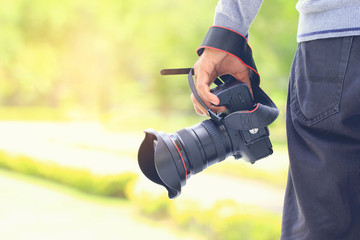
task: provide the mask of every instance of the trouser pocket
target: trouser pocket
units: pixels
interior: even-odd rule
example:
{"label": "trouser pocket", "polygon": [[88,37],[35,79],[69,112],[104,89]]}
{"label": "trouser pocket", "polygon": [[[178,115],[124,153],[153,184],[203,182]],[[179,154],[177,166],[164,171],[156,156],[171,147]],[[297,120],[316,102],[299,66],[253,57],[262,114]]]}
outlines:
{"label": "trouser pocket", "polygon": [[352,37],[346,37],[344,38],[336,38],[316,40],[307,42],[299,43],[296,55],[293,64],[290,77],[290,106],[293,112],[305,123],[309,126],[315,124],[328,117],[340,111],[340,103],[344,79],[349,57],[350,50],[352,41]]}

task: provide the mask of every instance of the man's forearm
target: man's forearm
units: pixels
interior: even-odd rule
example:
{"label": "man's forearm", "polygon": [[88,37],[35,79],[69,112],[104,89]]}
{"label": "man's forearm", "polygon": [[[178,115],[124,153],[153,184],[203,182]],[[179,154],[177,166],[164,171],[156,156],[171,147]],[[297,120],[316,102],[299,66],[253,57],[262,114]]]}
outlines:
{"label": "man's forearm", "polygon": [[225,27],[232,29],[245,36],[247,36],[249,29],[251,24],[258,12],[262,2],[262,0],[220,0],[217,5],[215,13],[214,25]]}

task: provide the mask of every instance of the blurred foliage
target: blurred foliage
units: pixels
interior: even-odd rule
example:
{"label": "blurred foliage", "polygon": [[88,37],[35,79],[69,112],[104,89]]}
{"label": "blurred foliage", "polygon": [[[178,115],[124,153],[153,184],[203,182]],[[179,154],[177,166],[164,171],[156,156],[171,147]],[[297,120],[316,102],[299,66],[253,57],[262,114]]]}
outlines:
{"label": "blurred foliage", "polygon": [[130,173],[125,173],[114,175],[103,175],[105,176],[95,175],[86,169],[79,169],[58,165],[54,163],[38,161],[26,156],[7,153],[0,151],[0,168],[6,169],[28,175],[42,178],[72,187],[86,193],[103,196],[114,197],[127,198],[126,193],[127,189],[126,188],[130,186],[131,182],[136,179],[136,174]]}
{"label": "blurred foliage", "polygon": [[[281,217],[279,214],[271,213],[253,206],[242,206],[237,203],[230,200],[226,200],[220,201],[210,208],[204,208],[196,202],[189,200],[181,201],[181,204],[176,204],[172,201],[169,201],[165,195],[155,196],[146,193],[138,194],[134,195],[129,195],[131,200],[137,201],[140,208],[141,213],[159,220],[170,220],[172,224],[176,225],[187,232],[192,232],[201,234],[205,239],[212,240],[274,240],[280,238],[280,233]],[[150,202],[154,204],[140,204],[145,202]]]}
{"label": "blurred foliage", "polygon": [[[161,77],[159,73],[160,68],[183,67],[191,67],[197,59],[195,52],[213,21],[214,10],[217,0],[182,1],[168,0],[139,1],[141,0],[125,1],[105,0],[101,1],[83,0],[44,1],[40,0],[18,0],[10,1],[0,0],[0,57],[0,104],[4,106],[38,106],[58,108],[94,114],[90,116],[106,115],[106,120],[121,126],[124,114],[131,118],[147,115],[152,110],[166,114],[175,110],[194,115],[189,97],[190,91],[184,76]],[[297,14],[294,7],[296,1],[274,0],[264,2],[260,11],[250,30],[250,41],[262,80],[262,86],[271,95],[282,111],[284,106],[288,73],[296,43],[296,22]]]}
{"label": "blurred foliage", "polygon": [[[200,40],[203,32],[210,24],[211,19],[207,18],[208,14],[198,14],[198,10],[209,5],[208,1],[164,1],[160,0],[148,2],[138,0],[130,1],[121,1],[107,0],[103,1],[67,0],[61,2],[52,0],[47,1],[35,0],[30,2],[25,0],[1,1],[0,18],[0,27],[1,31],[0,50],[1,57],[0,74],[2,84],[0,101],[4,105],[45,105],[55,107],[59,106],[84,108],[88,111],[106,111],[113,108],[140,107],[148,103],[144,93],[155,93],[150,105],[163,106],[172,95],[168,93],[168,88],[186,88],[186,84],[177,83],[173,86],[166,86],[171,81],[162,81],[158,73],[160,68],[166,66],[179,66],[192,64],[195,59],[194,49]],[[184,17],[190,15],[194,18]]]}
{"label": "blurred foliage", "polygon": [[25,106],[4,106],[0,108],[0,121],[15,121],[19,120],[24,121],[49,121],[53,122],[73,120],[67,109],[53,108],[41,106],[31,106],[33,107]]}

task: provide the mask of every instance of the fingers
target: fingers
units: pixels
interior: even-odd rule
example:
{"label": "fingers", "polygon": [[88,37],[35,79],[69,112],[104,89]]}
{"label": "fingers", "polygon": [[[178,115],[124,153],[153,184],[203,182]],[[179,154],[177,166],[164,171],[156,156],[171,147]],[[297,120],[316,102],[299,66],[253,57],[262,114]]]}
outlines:
{"label": "fingers", "polygon": [[[217,96],[211,93],[210,90],[211,81],[208,73],[204,71],[201,71],[198,67],[198,72],[196,69],[195,72],[195,87],[198,94],[202,101],[206,106],[206,107],[211,109],[213,106],[211,105],[217,105],[221,102],[220,101]],[[196,100],[193,94],[192,93],[191,98],[191,99],[194,105],[194,108],[197,113],[201,115],[208,115],[208,113],[206,109]]]}
{"label": "fingers", "polygon": [[[201,56],[194,66],[195,72],[195,87],[198,94],[201,99],[206,106],[215,112],[221,112],[227,109],[224,107],[217,107],[214,105],[219,105],[220,101],[218,97],[214,94],[210,92],[210,86],[213,82],[217,76],[214,66],[212,62],[213,58],[203,58]],[[195,111],[199,114],[204,115],[208,115],[207,110],[195,99],[192,94],[191,99],[194,105]]]}
{"label": "fingers", "polygon": [[191,94],[191,101],[193,102],[194,108],[197,114],[198,113],[200,115],[206,115],[204,116],[208,115],[208,113],[205,108],[202,107],[195,98],[193,94]]}
{"label": "fingers", "polygon": [[[209,115],[207,110],[197,101],[193,94],[191,94],[191,100],[193,103],[195,111],[200,115],[207,116]],[[209,105],[211,106],[206,106],[214,112],[223,112],[227,109],[223,106],[215,106],[211,104]]]}
{"label": "fingers", "polygon": [[208,108],[209,107],[212,105],[210,104],[217,105],[221,102],[220,101],[216,95],[210,92],[210,88],[208,85],[203,82],[197,81],[195,84],[197,91],[200,97]]}

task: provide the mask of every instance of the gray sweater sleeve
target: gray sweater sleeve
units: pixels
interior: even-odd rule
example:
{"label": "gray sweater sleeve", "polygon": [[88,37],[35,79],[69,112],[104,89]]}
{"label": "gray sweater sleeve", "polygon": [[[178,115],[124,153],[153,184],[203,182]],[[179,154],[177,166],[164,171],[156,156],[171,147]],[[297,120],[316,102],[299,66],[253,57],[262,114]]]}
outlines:
{"label": "gray sweater sleeve", "polygon": [[247,36],[250,26],[256,15],[262,3],[262,0],[219,0],[219,1],[216,7],[215,14],[214,25],[229,28],[236,31],[244,36]]}

